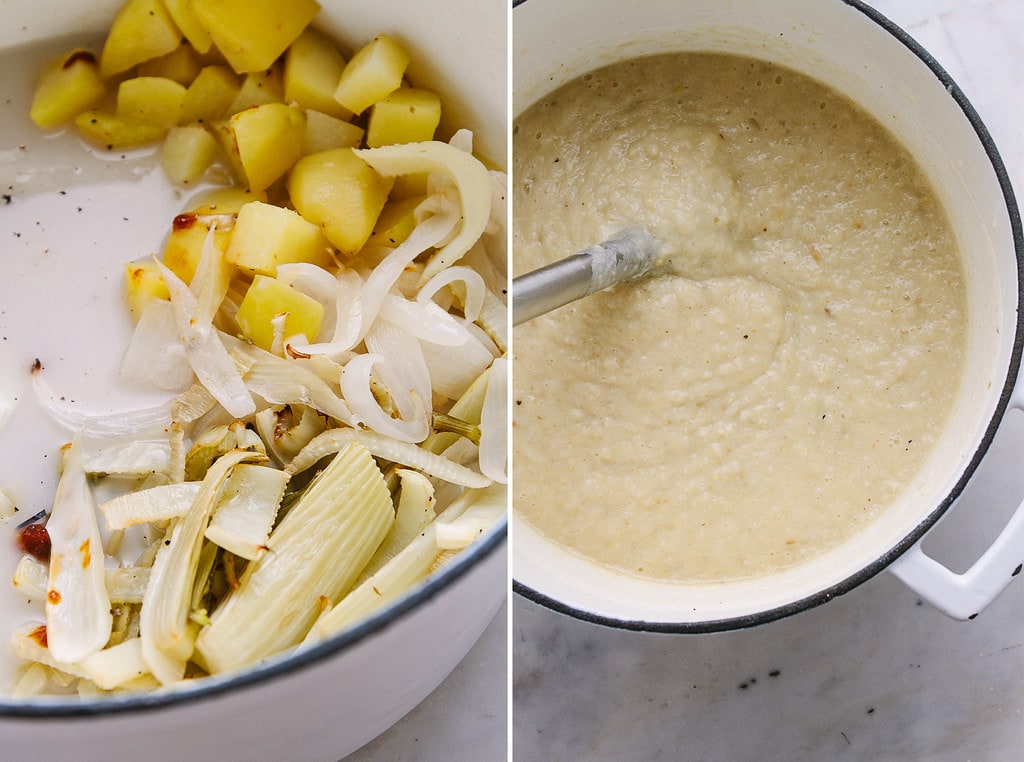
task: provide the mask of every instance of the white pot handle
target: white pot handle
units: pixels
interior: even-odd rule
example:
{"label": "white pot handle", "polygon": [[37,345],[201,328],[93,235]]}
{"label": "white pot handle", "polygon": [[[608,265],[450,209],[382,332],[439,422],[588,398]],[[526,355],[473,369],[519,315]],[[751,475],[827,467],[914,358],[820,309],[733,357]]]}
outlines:
{"label": "white pot handle", "polygon": [[[973,619],[1002,592],[1015,576],[1019,575],[1024,567],[1024,502],[1022,502],[988,550],[966,572],[957,574],[924,553],[921,539],[888,568],[893,574],[923,598],[947,615],[960,620]],[[1009,404],[1010,409],[1024,410],[1024,388],[1019,377],[1017,385]]]}

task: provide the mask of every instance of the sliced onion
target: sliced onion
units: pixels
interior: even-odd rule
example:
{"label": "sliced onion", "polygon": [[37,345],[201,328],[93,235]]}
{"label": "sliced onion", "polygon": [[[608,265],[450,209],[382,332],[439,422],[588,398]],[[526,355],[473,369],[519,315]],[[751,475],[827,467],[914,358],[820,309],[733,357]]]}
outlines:
{"label": "sliced onion", "polygon": [[467,339],[458,347],[441,346],[422,340],[420,345],[429,373],[433,391],[449,399],[459,399],[473,382],[494,360],[494,355],[490,349],[491,341],[485,336],[483,337],[486,344],[480,340],[479,336],[466,329],[473,324],[469,324],[462,328]]}
{"label": "sliced onion", "polygon": [[473,133],[470,129],[460,128],[450,139],[448,144],[466,153],[471,154],[473,150]]}
{"label": "sliced onion", "polygon": [[[362,339],[363,314],[362,293],[364,284],[360,275],[354,269],[346,269],[339,272],[335,285],[333,324],[333,335],[330,341],[313,343],[301,339],[288,341],[286,349],[306,355],[328,355],[335,356],[352,350]],[[330,309],[325,309],[325,316],[330,314]]]}
{"label": "sliced onion", "polygon": [[103,547],[96,516],[96,507],[82,462],[80,441],[76,437],[64,453],[61,476],[47,528],[51,543],[47,597],[45,605],[48,647],[53,658],[66,663],[75,663],[100,650],[109,638],[111,627],[110,603],[105,584]]}
{"label": "sliced onion", "polygon": [[153,440],[134,439],[124,440],[113,440],[105,438],[101,440],[82,440],[84,467],[87,473],[94,474],[142,476],[152,473],[168,474],[170,469],[171,447],[169,439]]}
{"label": "sliced onion", "polygon": [[321,412],[351,426],[357,421],[350,407],[319,376],[302,366],[301,361],[287,360],[254,348],[255,360],[243,379],[250,390],[272,404],[286,404],[300,402],[315,408]]}
{"label": "sliced onion", "polygon": [[443,456],[433,454],[414,444],[398,440],[376,432],[350,428],[329,429],[311,441],[284,470],[292,474],[300,473],[314,465],[324,457],[338,452],[352,441],[358,442],[376,457],[415,469],[446,482],[468,488],[480,488],[493,483],[490,479]]}
{"label": "sliced onion", "polygon": [[422,424],[422,438],[412,441],[419,441],[429,433],[428,414],[432,399],[430,376],[418,342],[415,337],[387,322],[379,322],[365,339],[367,350],[382,357],[383,361],[377,371],[377,376],[386,387],[400,415],[409,422],[419,420]]}
{"label": "sliced onion", "polygon": [[417,296],[417,302],[422,304],[432,299],[440,289],[454,282],[460,282],[464,284],[465,292],[462,297],[463,313],[469,321],[475,321],[479,315],[483,305],[485,286],[482,276],[474,270],[464,266],[452,266],[442,271],[429,280],[422,288]]}
{"label": "sliced onion", "polygon": [[188,512],[200,489],[202,482],[194,481],[162,485],[123,494],[102,503],[98,507],[106,522],[108,530],[122,529],[141,523],[167,520],[183,516]]}
{"label": "sliced onion", "polygon": [[130,380],[159,389],[182,392],[194,378],[175,324],[174,308],[169,301],[156,300],[145,309],[136,326],[121,364],[121,375]]}
{"label": "sliced onion", "polygon": [[215,221],[210,227],[203,244],[201,255],[191,282],[187,287],[195,295],[196,301],[193,317],[195,324],[200,327],[211,325],[229,289],[231,278],[231,269],[215,242],[216,226]]}
{"label": "sliced onion", "polygon": [[[212,314],[208,315],[209,321],[204,320],[210,303],[201,305],[197,297],[184,282],[158,260],[154,258],[167,286],[175,312],[179,335],[185,346],[189,362],[198,379],[233,417],[242,418],[255,411],[255,405],[233,360],[227,352],[218,332],[212,325]],[[206,289],[212,293],[214,286]]]}
{"label": "sliced onion", "polygon": [[[412,263],[414,259],[429,248],[437,245],[454,229],[459,217],[457,208],[447,206],[443,210],[426,218],[415,227],[409,237],[390,254],[374,269],[364,285],[361,299],[363,312],[360,333],[360,339],[368,333],[374,322],[387,294],[390,293],[405,269]],[[419,208],[424,208],[428,202],[424,202]]]}
{"label": "sliced onion", "polygon": [[319,334],[315,339],[325,341],[334,335],[336,322],[336,303],[338,299],[340,273],[337,278],[331,273],[321,267],[308,263],[287,263],[276,266],[276,278],[317,301],[325,308]]}
{"label": "sliced onion", "polygon": [[106,414],[87,413],[79,410],[52,391],[44,380],[41,370],[34,370],[32,374],[32,385],[37,401],[57,423],[72,431],[91,437],[114,437],[151,434],[167,428],[171,424],[170,406],[164,403],[152,407]]}
{"label": "sliced onion", "polygon": [[447,347],[454,347],[464,344],[469,337],[466,331],[457,319],[432,302],[419,303],[407,300],[395,294],[389,294],[383,302],[380,314],[382,318],[416,338]]}
{"label": "sliced onion", "polygon": [[[491,215],[491,179],[485,166],[469,153],[456,146],[436,141],[426,141],[360,150],[356,153],[381,174],[391,176],[420,172],[436,173],[450,178],[458,192],[461,223],[456,234],[431,257],[424,270],[421,282],[425,282],[460,259],[481,236],[486,228]],[[466,137],[459,134],[456,144],[461,143]]]}
{"label": "sliced onion", "polygon": [[346,365],[341,377],[341,387],[345,398],[359,422],[375,431],[405,442],[418,442],[425,438],[429,432],[429,426],[426,422],[426,412],[422,402],[417,398],[413,400],[414,408],[414,418],[410,421],[394,418],[382,409],[373,394],[370,383],[370,375],[374,365],[385,360],[382,356],[373,353],[369,353],[355,357]]}
{"label": "sliced onion", "polygon": [[497,482],[503,483],[507,482],[506,469],[508,445],[507,417],[508,405],[507,362],[504,358],[498,358],[493,362],[486,392],[479,426],[481,434],[480,441],[479,462],[482,473]]}

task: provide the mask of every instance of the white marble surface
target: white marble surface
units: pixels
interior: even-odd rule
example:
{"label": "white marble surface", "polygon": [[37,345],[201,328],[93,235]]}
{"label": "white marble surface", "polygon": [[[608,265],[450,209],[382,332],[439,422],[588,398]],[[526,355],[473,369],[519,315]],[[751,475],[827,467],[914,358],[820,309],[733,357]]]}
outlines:
{"label": "white marble surface", "polygon": [[[1024,760],[1024,585],[1018,580],[973,622],[954,622],[935,611],[885,572],[846,595],[795,617],[744,631],[694,636],[639,634],[603,628],[558,615],[516,596],[512,607],[514,738],[515,760],[845,760]],[[1024,3],[1014,0],[877,0],[872,4],[922,43],[961,86],[993,134],[1019,196],[1024,190],[1024,60],[1018,40],[1024,25]],[[961,571],[979,552],[1024,495],[1024,420],[1011,416],[973,483],[925,543],[930,553]]]}

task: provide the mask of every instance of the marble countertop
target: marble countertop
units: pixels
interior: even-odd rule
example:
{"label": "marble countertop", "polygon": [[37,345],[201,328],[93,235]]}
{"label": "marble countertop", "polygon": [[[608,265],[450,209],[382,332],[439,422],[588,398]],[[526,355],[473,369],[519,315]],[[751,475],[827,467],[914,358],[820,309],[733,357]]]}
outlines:
{"label": "marble countertop", "polygon": [[[559,615],[517,596],[512,601],[514,745],[516,760],[821,760],[1009,760],[1024,755],[1024,584],[1015,583],[973,622],[956,622],[939,613],[885,572],[838,599],[794,617],[747,630],[711,635],[683,636],[633,633],[604,628]],[[954,78],[988,125],[1019,195],[1024,191],[1024,58],[1018,40],[1024,24],[1024,4],[1016,0],[875,0],[871,4],[914,36]],[[1024,421],[1016,413],[1009,418],[969,489],[925,542],[929,553],[961,571],[987,544],[1024,495],[1024,469],[1019,468],[1024,442]]]}

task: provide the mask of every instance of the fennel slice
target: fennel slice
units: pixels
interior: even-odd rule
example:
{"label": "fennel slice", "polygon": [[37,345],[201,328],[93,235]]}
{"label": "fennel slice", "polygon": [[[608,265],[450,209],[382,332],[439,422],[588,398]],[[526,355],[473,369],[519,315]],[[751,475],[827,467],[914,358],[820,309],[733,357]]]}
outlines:
{"label": "fennel slice", "polygon": [[117,530],[141,523],[167,520],[185,515],[198,494],[201,486],[201,482],[182,482],[161,485],[123,494],[102,503],[97,507],[105,520],[108,530]]}
{"label": "fennel slice", "polygon": [[153,675],[164,685],[182,679],[187,659],[192,653],[194,642],[188,616],[204,533],[221,488],[234,466],[241,462],[266,460],[266,455],[244,451],[233,451],[224,455],[215,462],[204,477],[201,488],[189,512],[177,522],[158,550],[144,596],[140,623],[143,655]]}
{"label": "fennel slice", "polygon": [[395,522],[385,539],[363,571],[356,583],[357,586],[387,563],[419,535],[436,518],[435,509],[436,504],[433,483],[420,472],[408,469],[397,469],[397,474],[401,480],[401,484]]}
{"label": "fennel slice", "polygon": [[326,603],[334,603],[347,591],[382,542],[394,521],[394,508],[382,474],[368,450],[355,442],[343,448],[278,524],[267,543],[267,550],[247,567],[236,590],[212,613],[212,623],[200,632],[195,649],[211,672],[221,672],[245,666],[300,643]]}
{"label": "fennel slice", "polygon": [[376,572],[363,581],[331,609],[322,613],[302,645],[312,645],[336,634],[371,615],[388,603],[407,593],[435,569],[440,555],[444,552],[437,544],[437,528],[441,523],[458,521],[467,511],[477,510],[483,507],[505,509],[508,488],[501,484],[494,484],[483,489],[466,491],[399,552]]}
{"label": "fennel slice", "polygon": [[225,486],[224,491],[205,532],[207,539],[235,555],[252,561],[265,546],[275,520],[289,477],[287,473],[275,468],[252,464],[240,464],[234,469]]}
{"label": "fennel slice", "polygon": [[489,221],[491,209],[491,178],[485,166],[469,153],[449,144],[438,141],[425,141],[418,143],[404,144],[357,150],[356,154],[385,177],[421,172],[440,173],[453,181],[460,197],[462,222],[457,234],[431,257],[421,275],[420,283],[424,284],[439,272],[459,260],[483,234]]}
{"label": "fennel slice", "polygon": [[37,663],[77,678],[87,677],[86,672],[77,664],[58,661],[53,655],[48,643],[47,628],[39,623],[28,623],[12,631],[8,644],[10,652],[23,661]]}
{"label": "fennel slice", "polygon": [[[109,598],[112,603],[140,603],[149,575],[150,569],[142,567],[123,567],[114,569],[106,569],[104,574],[105,584]],[[43,599],[47,592],[48,569],[46,565],[35,560],[30,556],[25,555],[21,557],[16,565],[11,585],[20,593],[29,598]]]}
{"label": "fennel slice", "polygon": [[[491,371],[489,366],[472,382],[468,388],[449,410],[448,415],[472,425],[479,425],[481,418],[484,401]],[[459,439],[460,434],[447,431],[433,431],[421,445],[423,449],[438,455]]]}
{"label": "fennel slice", "polygon": [[345,428],[329,429],[316,437],[284,468],[288,473],[298,474],[313,466],[324,457],[340,450],[351,442],[358,442],[376,457],[422,471],[437,478],[463,487],[482,488],[491,483],[490,479],[468,468],[414,444],[396,439],[373,431]]}
{"label": "fennel slice", "polygon": [[97,520],[96,506],[83,465],[80,442],[77,436],[65,449],[62,464],[62,471],[47,528],[51,543],[46,611],[47,639],[50,654],[59,662],[74,663],[99,650],[107,643],[112,627],[110,603],[105,584],[103,546]]}
{"label": "fennel slice", "polygon": [[141,642],[140,638],[133,638],[94,653],[77,665],[84,675],[100,688],[107,691],[119,688],[149,673],[149,669],[142,655]]}

